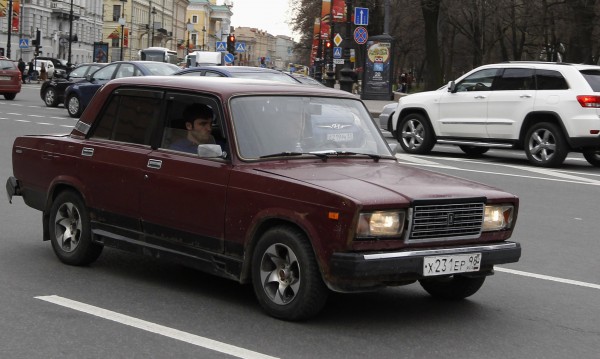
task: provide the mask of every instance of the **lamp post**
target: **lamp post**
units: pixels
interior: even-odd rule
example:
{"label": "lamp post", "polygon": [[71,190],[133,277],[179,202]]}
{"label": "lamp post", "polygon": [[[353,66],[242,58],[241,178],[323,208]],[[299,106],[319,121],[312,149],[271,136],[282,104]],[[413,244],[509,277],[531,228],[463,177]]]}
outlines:
{"label": "lamp post", "polygon": [[155,7],[152,7],[152,12],[151,10],[152,16],[152,23],[151,25],[152,29],[151,46],[154,46],[154,34],[155,20],[155,16],[157,12]]}
{"label": "lamp post", "polygon": [[6,53],[6,57],[9,58],[11,57],[11,43],[12,23],[12,0],[9,0],[8,7],[8,14],[7,18],[8,28],[7,38]]}
{"label": "lamp post", "polygon": [[126,0],[119,0],[123,3],[122,6],[122,16],[119,18],[118,23],[120,24],[121,28],[121,37],[120,41],[121,41],[120,57],[120,61],[123,61],[123,57],[124,39],[124,27],[126,23],[125,14],[125,10],[124,12]]}
{"label": "lamp post", "polygon": [[190,38],[190,34],[194,29],[194,24],[191,23],[190,19],[187,20],[186,27],[188,32],[187,39],[186,54],[189,54]]}
{"label": "lamp post", "polygon": [[205,49],[205,37],[206,29],[204,25],[203,24],[202,33],[203,31],[202,47],[202,51],[206,50]]}

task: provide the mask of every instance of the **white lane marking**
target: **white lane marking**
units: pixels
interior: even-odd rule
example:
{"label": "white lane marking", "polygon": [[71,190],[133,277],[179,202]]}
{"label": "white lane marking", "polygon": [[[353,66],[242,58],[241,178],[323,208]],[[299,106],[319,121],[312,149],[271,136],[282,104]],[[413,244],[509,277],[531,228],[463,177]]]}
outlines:
{"label": "white lane marking", "polygon": [[51,117],[49,118],[56,119],[61,119],[61,120],[66,118],[64,117]]}
{"label": "white lane marking", "polygon": [[72,128],[75,126],[71,125],[58,125],[61,127]]}
{"label": "white lane marking", "polygon": [[23,114],[17,113],[6,113],[6,115],[13,115],[20,116]]}
{"label": "white lane marking", "polygon": [[277,358],[242,348],[199,336],[129,316],[66,298],[54,295],[49,296],[37,296],[35,298],[98,317],[167,337],[212,350],[240,358],[247,359],[275,359]]}
{"label": "white lane marking", "polygon": [[31,115],[27,115],[27,116],[32,117],[46,117],[42,115],[29,114]]}
{"label": "white lane marking", "polygon": [[32,121],[26,120],[14,120],[17,122],[22,122],[29,123]]}
{"label": "white lane marking", "polygon": [[424,165],[428,165],[435,166],[441,168],[454,168],[456,167],[446,166],[441,164],[437,162],[427,160],[421,157],[416,157],[411,155],[399,153],[395,155],[398,160],[403,161],[405,162],[403,163],[414,163]]}
{"label": "white lane marking", "polygon": [[51,123],[36,122],[37,124],[44,125],[55,125]]}
{"label": "white lane marking", "polygon": [[494,270],[507,273],[539,279],[557,282],[561,283],[574,285],[596,289],[600,289],[600,285],[596,284],[578,281],[556,277],[521,271],[500,267],[495,266]]}

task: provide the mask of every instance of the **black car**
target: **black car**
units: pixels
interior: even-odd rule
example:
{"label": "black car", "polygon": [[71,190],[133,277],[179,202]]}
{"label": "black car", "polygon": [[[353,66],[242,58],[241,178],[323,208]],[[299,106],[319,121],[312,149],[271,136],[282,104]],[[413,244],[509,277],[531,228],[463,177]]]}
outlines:
{"label": "black car", "polygon": [[40,90],[40,97],[48,107],[57,107],[59,104],[64,102],[64,95],[67,87],[74,83],[80,82],[85,80],[87,75],[93,73],[107,64],[102,63],[84,63],[86,64],[81,64],[76,67],[64,78],[58,78],[56,77],[43,83]]}

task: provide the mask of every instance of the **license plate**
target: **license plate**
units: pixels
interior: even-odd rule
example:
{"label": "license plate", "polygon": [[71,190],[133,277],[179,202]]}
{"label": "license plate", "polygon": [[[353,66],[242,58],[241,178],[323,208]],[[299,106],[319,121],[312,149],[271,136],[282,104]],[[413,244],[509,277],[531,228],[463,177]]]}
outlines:
{"label": "license plate", "polygon": [[351,141],[353,140],[353,133],[338,133],[334,134],[327,134],[327,140],[331,140],[336,142]]}
{"label": "license plate", "polygon": [[0,80],[11,80],[11,77],[9,76],[0,76]]}
{"label": "license plate", "polygon": [[423,275],[428,276],[445,275],[458,273],[473,272],[480,270],[481,258],[481,253],[474,253],[470,254],[462,254],[443,256],[436,256],[424,257],[423,266]]}

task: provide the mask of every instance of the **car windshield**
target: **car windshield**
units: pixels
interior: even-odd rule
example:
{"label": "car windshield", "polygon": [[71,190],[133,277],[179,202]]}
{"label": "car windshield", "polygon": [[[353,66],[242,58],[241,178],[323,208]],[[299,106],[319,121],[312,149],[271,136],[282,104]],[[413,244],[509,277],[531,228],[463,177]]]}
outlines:
{"label": "car windshield", "polygon": [[393,158],[388,146],[373,122],[364,105],[359,100],[334,98],[289,96],[247,96],[231,99],[232,118],[240,156],[245,159],[256,159],[268,157],[289,156],[300,158],[304,156],[341,155],[355,156],[364,155],[376,158],[383,157]]}
{"label": "car windshield", "polygon": [[282,73],[272,72],[260,72],[232,72],[232,77],[245,78],[250,79],[265,80],[281,82],[286,83],[293,83],[298,84],[298,82],[289,76]]}
{"label": "car windshield", "polygon": [[170,75],[182,69],[179,68],[179,67],[173,64],[167,63],[153,63],[147,62],[149,63],[144,63],[144,66],[149,70],[152,75]]}

